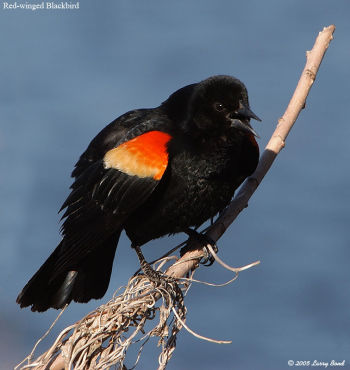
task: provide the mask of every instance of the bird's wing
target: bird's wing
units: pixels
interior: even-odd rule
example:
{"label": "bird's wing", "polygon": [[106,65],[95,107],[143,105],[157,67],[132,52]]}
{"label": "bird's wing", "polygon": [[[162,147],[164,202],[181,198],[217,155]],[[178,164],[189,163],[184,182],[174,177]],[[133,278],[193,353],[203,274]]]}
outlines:
{"label": "bird's wing", "polygon": [[139,133],[135,132],[133,135],[127,134],[131,131],[137,131],[137,128],[153,124],[156,128],[158,123],[162,124],[162,121],[154,118],[155,109],[136,109],[128,112],[119,117],[103,128],[100,132],[91,142],[88,147],[80,157],[72,173],[72,177],[77,178],[89,167],[97,161],[102,159],[107,151],[117,146],[121,142],[129,136],[135,136]]}
{"label": "bird's wing", "polygon": [[[81,302],[85,302],[92,298],[99,298],[104,294],[107,288],[117,241],[126,219],[133,211],[147,199],[161,180],[168,164],[168,143],[171,139],[170,134],[159,130],[146,131],[142,129],[142,134],[134,135],[139,128],[135,127],[134,131],[123,137],[119,144],[112,148],[105,148],[102,158],[96,160],[89,165],[85,162],[85,168],[77,177],[72,186],[72,191],[62,206],[65,210],[62,228],[63,240],[45,263],[33,277],[20,294],[17,300],[22,306],[32,305],[32,309],[42,311],[50,307],[60,308],[72,299]],[[48,296],[43,298],[43,294]]]}
{"label": "bird's wing", "polygon": [[64,272],[67,268],[72,269],[107,240],[121,231],[127,217],[148,198],[161,180],[168,164],[168,149],[167,145],[171,138],[169,134],[168,120],[158,108],[131,111],[118,118],[103,129],[92,141],[77,163],[73,172],[75,179],[71,187],[71,192],[59,211],[64,210],[61,232],[63,237],[60,247],[59,257],[56,264],[54,277]]}
{"label": "bird's wing", "polygon": [[[76,179],[72,186],[72,191],[60,210],[67,208],[62,216],[65,220],[62,226],[62,233],[69,239],[76,240],[80,238],[83,228],[87,233],[91,232],[86,228],[93,228],[101,222],[99,218],[112,220],[110,226],[112,231],[121,226],[126,218],[149,197],[162,178],[168,164],[168,144],[171,139],[171,135],[165,132],[157,130],[151,130],[143,133],[127,141],[123,141],[115,147],[106,151],[103,157],[88,166]],[[106,227],[105,223],[100,226]]]}

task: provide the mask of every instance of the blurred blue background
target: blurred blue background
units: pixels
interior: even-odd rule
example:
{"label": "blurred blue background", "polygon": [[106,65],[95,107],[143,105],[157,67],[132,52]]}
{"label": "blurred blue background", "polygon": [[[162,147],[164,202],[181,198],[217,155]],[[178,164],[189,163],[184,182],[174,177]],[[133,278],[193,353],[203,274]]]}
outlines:
{"label": "blurred blue background", "polygon": [[[248,88],[252,108],[264,121],[253,125],[261,136],[260,147],[265,146],[278,119],[285,110],[305,62],[305,51],[311,48],[319,31],[333,23],[337,26],[335,37],[326,55],[304,110],[287,140],[287,144],[246,209],[219,242],[220,256],[231,265],[239,266],[260,259],[261,265],[241,274],[234,284],[219,289],[195,284],[187,297],[188,325],[200,334],[219,339],[232,339],[231,345],[217,345],[196,339],[185,331],[179,334],[176,352],[167,369],[288,369],[287,360],[345,361],[345,366],[350,367],[350,220],[349,125],[350,81],[350,2],[346,0],[273,1],[187,0],[170,1],[80,0],[80,10],[0,10],[1,55],[0,60],[0,192],[1,202],[0,225],[1,250],[0,271],[0,368],[9,369],[26,356],[57,315],[55,310],[40,314],[21,309],[14,303],[18,293],[60,240],[58,210],[67,195],[71,180],[69,176],[74,164],[93,136],[110,121],[130,109],[156,106],[178,88],[216,74],[229,74],[240,78]],[[102,301],[85,304],[72,304],[54,328],[48,340],[38,348],[41,353],[61,330],[110,298],[112,294],[138,267],[137,259],[125,235],[119,244],[109,291]],[[201,268],[195,277],[212,282],[223,282],[232,276],[215,263],[211,268]],[[159,256],[183,237],[158,240],[143,250],[148,259]],[[139,369],[157,368],[158,350],[154,342],[146,347]]]}

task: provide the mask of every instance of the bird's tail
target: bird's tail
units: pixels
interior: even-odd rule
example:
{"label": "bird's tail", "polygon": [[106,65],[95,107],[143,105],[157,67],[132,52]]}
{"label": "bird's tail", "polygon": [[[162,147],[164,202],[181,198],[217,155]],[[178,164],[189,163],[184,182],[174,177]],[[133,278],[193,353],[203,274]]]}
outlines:
{"label": "bird's tail", "polygon": [[78,261],[76,257],[72,262],[67,261],[62,264],[60,261],[65,242],[64,238],[51,255],[26,285],[18,296],[16,302],[22,307],[32,306],[31,310],[40,312],[45,311],[49,308],[62,308],[65,304],[69,303],[73,300],[77,302],[87,302],[92,298],[97,299],[102,297],[105,293],[108,287],[115,253],[120,234],[120,230],[102,242],[90,253],[85,253]]}

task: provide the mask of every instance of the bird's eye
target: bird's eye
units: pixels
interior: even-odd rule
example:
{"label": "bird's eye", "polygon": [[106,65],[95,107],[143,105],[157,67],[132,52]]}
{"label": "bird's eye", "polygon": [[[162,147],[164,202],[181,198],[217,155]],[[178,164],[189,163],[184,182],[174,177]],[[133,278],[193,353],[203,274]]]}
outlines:
{"label": "bird's eye", "polygon": [[219,103],[215,103],[214,106],[215,110],[219,112],[223,111],[224,109],[224,108],[223,104]]}

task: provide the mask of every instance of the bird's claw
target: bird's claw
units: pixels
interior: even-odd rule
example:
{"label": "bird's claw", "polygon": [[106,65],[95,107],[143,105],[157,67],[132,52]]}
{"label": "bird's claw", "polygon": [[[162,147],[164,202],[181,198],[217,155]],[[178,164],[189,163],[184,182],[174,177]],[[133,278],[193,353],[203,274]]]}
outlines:
{"label": "bird's claw", "polygon": [[135,250],[139,259],[140,265],[142,270],[144,274],[148,279],[155,287],[159,287],[163,289],[168,292],[171,297],[175,297],[177,299],[181,299],[183,298],[181,290],[177,283],[176,279],[166,275],[159,271],[154,270],[150,264],[146,261],[143,255],[139,246],[132,246]]}
{"label": "bird's claw", "polygon": [[[204,265],[205,266],[210,266],[215,262],[215,258],[214,257],[210,251],[207,245],[205,245],[204,248],[205,255],[202,258],[199,263]],[[218,248],[215,243],[209,243],[212,247],[215,253],[217,253],[218,249]]]}
{"label": "bird's claw", "polygon": [[205,266],[211,266],[215,261],[215,259],[207,246],[209,244],[217,254],[218,249],[215,242],[208,236],[204,234],[199,233],[195,230],[189,228],[186,232],[189,236],[191,240],[191,238],[197,241],[203,246],[205,254],[201,259],[199,263],[204,265]]}

